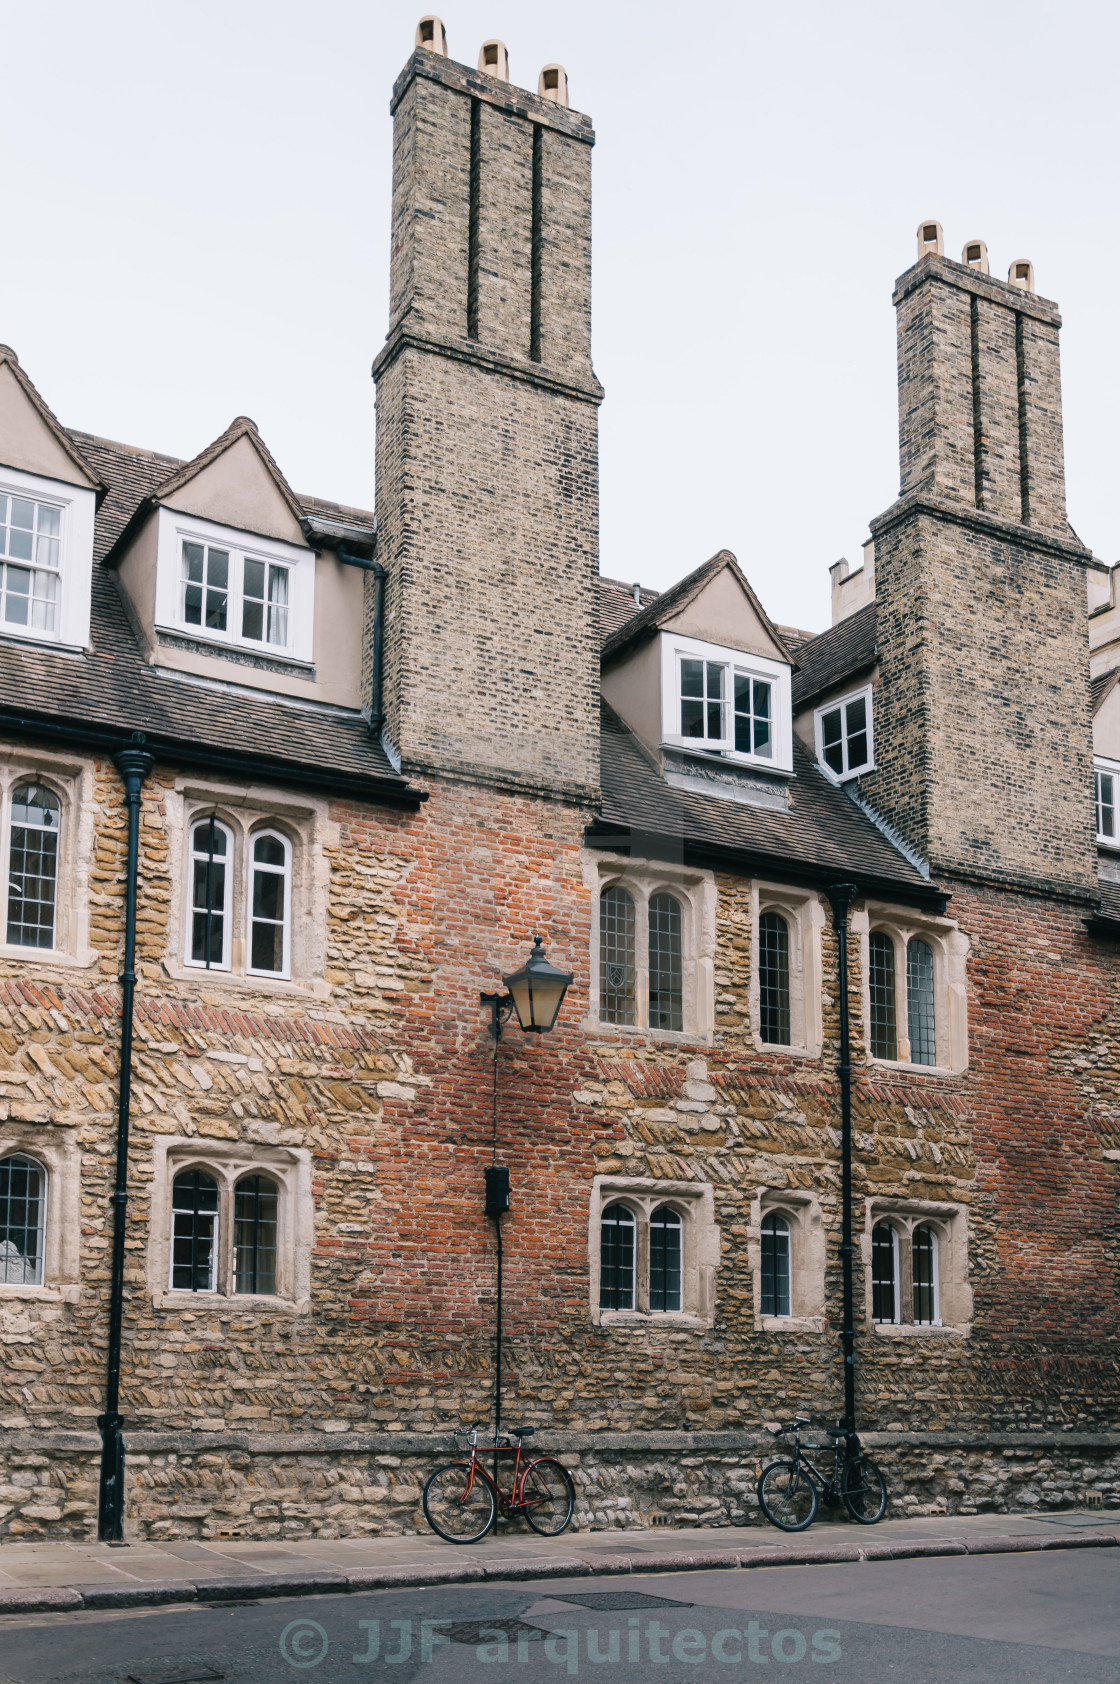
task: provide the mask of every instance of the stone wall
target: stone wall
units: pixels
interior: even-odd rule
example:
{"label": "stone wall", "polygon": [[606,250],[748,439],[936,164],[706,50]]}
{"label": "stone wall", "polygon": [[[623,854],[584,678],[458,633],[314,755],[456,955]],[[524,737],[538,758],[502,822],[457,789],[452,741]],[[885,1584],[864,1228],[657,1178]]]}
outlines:
{"label": "stone wall", "polygon": [[[462,1444],[443,1436],[357,1434],[345,1447],[320,1435],[295,1435],[290,1449],[248,1435],[138,1434],[130,1436],[127,1538],[137,1540],[252,1538],[299,1539],[404,1535],[428,1532],[421,1505],[422,1485],[441,1460],[462,1455]],[[575,1529],[589,1531],[768,1525],[755,1495],[758,1473],[781,1449],[769,1435],[736,1433],[579,1435],[551,1433],[535,1447],[558,1457],[570,1470],[576,1490]],[[865,1434],[864,1444],[888,1476],[890,1518],[942,1514],[1051,1512],[1073,1507],[1120,1508],[1120,1437],[1116,1433],[982,1436]],[[6,1539],[18,1541],[95,1536],[99,1454],[95,1434],[30,1435],[20,1434],[0,1459],[0,1510]],[[847,1516],[821,1505],[819,1522]],[[501,1529],[527,1530],[524,1521],[501,1522]]]}

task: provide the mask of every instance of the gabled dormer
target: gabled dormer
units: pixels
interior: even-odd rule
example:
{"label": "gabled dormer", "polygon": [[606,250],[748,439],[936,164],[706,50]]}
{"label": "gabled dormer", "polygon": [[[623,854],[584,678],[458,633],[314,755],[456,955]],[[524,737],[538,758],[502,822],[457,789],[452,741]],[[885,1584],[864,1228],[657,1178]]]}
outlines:
{"label": "gabled dormer", "polygon": [[[105,561],[117,568],[153,665],[352,707],[361,706],[362,569],[340,562],[337,552],[318,542],[316,525],[292,491],[252,421],[241,416],[199,456],[177,468],[137,509]],[[372,518],[365,532],[347,525],[351,553],[364,536],[367,550],[373,538]]]}
{"label": "gabled dormer", "polygon": [[0,636],[81,651],[89,642],[91,581],[95,510],[106,489],[21,368],[14,351],[0,345]]}
{"label": "gabled dormer", "polygon": [[604,696],[635,734],[662,759],[668,779],[703,777],[711,793],[721,793],[721,770],[729,791],[743,787],[743,774],[754,778],[756,790],[772,778],[782,781],[792,773],[791,654],[729,551],[722,551],[633,617],[604,643],[602,685]]}

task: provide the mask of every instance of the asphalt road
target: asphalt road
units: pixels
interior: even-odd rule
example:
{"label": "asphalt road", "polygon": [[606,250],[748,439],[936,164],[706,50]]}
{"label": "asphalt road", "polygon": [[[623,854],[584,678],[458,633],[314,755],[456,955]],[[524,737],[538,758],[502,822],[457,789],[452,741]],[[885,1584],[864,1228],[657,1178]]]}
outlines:
{"label": "asphalt road", "polygon": [[465,1684],[538,1684],[570,1678],[706,1684],[747,1676],[831,1679],[840,1684],[1038,1684],[1120,1682],[1120,1549],[695,1573],[458,1587],[144,1610],[8,1617],[0,1621],[0,1684],[276,1684],[281,1681]]}

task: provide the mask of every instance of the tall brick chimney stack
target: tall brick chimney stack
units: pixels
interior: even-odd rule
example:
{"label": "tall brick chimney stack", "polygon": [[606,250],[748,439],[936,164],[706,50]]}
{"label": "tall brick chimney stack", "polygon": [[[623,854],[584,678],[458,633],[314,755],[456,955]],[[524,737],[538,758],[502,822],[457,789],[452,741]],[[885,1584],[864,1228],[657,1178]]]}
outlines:
{"label": "tall brick chimney stack", "polygon": [[929,861],[934,872],[1012,884],[1063,886],[1077,897],[1096,888],[1091,804],[1092,754],[1084,568],[1090,557],[1066,521],[1057,307],[1033,292],[1033,266],[1018,259],[1006,284],[989,276],[984,242],[968,241],[959,264],[944,257],[939,224],[919,227],[919,260],[896,285],[900,435],[900,498],[874,522],[881,683],[876,693],[876,770],[862,782],[866,796]]}
{"label": "tall brick chimney stack", "polygon": [[[394,160],[390,322],[386,345],[376,359],[378,555],[387,569],[384,696],[387,735],[409,773],[464,771],[504,785],[592,800],[598,790],[598,558],[597,407],[602,398],[590,354],[590,121],[566,107],[566,78],[542,75],[540,97],[442,56],[428,31],[393,88]],[[505,53],[484,50],[480,60],[505,71]]]}

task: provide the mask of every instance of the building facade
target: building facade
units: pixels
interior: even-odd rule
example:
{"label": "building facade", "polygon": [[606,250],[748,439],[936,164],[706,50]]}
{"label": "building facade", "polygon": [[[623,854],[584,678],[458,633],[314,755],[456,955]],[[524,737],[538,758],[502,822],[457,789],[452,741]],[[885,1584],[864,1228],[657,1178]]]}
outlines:
{"label": "building facade", "polygon": [[[11,351],[0,351],[0,886],[0,1318],[4,1536],[95,1534],[111,1340],[114,1213],[125,1207],[120,1355],[125,1537],[330,1536],[417,1528],[423,1476],[462,1425],[493,1419],[496,1233],[483,1208],[486,1166],[506,1165],[503,1419],[527,1421],[574,1469],[581,1526],[750,1523],[767,1419],[843,1412],[840,1001],[845,984],[851,1026],[856,1423],[892,1476],[896,1512],[1114,1501],[1120,1488],[1116,1073],[1120,1047],[1120,689],[1115,581],[1065,519],[1057,315],[1024,262],[996,280],[978,241],[952,262],[932,222],[898,287],[901,495],[872,525],[862,569],[833,568],[833,627],[817,637],[773,624],[735,557],[722,551],[661,594],[598,576],[596,406],[590,335],[590,121],[569,109],[564,71],[546,66],[536,96],[503,80],[504,50],[474,70],[450,60],[439,20],[427,19],[395,88],[390,331],[377,359],[377,510],[297,495],[244,416],[188,464],[63,427]],[[574,981],[550,1034],[492,1033],[488,1005],[538,935]],[[120,1091],[131,849],[124,767],[140,765],[131,1093]]]}

